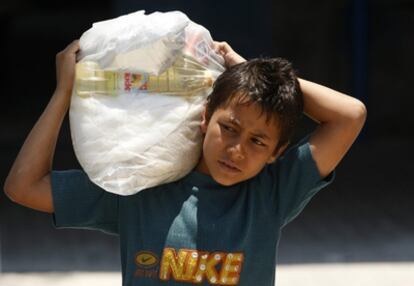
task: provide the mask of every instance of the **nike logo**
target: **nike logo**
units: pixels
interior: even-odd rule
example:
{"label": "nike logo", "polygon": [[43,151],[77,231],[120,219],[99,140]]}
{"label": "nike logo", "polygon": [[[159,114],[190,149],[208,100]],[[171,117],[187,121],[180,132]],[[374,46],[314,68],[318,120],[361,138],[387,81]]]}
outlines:
{"label": "nike logo", "polygon": [[148,256],[150,257],[142,257],[141,260],[142,263],[146,263],[148,261],[152,259],[152,257]]}

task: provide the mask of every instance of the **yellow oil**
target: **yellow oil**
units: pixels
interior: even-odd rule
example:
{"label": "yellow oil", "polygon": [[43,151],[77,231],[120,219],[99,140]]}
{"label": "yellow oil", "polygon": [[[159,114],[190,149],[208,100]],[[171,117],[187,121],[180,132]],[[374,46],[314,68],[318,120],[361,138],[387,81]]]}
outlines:
{"label": "yellow oil", "polygon": [[188,56],[179,56],[172,66],[163,73],[157,76],[155,75],[123,72],[119,72],[104,70],[95,62],[87,61],[76,64],[76,91],[79,96],[86,97],[93,95],[109,95],[114,96],[121,93],[127,93],[136,94],[144,92],[180,95],[191,95],[212,86],[213,80],[211,73],[204,67]]}

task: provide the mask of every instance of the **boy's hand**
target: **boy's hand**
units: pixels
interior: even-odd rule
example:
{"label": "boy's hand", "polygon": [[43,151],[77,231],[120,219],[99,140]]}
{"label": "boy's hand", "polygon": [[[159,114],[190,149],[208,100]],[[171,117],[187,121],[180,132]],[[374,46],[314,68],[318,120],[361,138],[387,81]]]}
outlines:
{"label": "boy's hand", "polygon": [[226,67],[227,66],[228,67],[247,61],[245,59],[235,52],[227,42],[218,42],[214,41],[214,49],[216,53],[220,54],[224,58]]}
{"label": "boy's hand", "polygon": [[62,92],[62,93],[70,95],[72,91],[75,76],[76,54],[79,49],[80,49],[79,44],[79,40],[75,40],[70,44],[62,51],[56,55],[56,81],[57,79],[56,91]]}

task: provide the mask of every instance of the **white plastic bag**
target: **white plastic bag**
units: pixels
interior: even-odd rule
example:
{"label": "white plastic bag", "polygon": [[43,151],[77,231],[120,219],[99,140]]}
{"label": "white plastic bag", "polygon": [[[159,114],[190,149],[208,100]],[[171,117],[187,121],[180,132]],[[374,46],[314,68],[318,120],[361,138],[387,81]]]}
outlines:
{"label": "white plastic bag", "polygon": [[[196,166],[201,152],[201,136],[199,127],[203,105],[210,90],[205,89],[189,97],[166,94],[156,94],[144,92],[120,93],[116,96],[95,95],[86,97],[78,96],[74,87],[70,110],[70,126],[74,150],[79,162],[92,181],[107,191],[122,195],[130,195],[147,188],[176,180],[184,176]],[[186,15],[178,11],[164,13],[156,12],[146,16],[143,10],[117,18],[94,24],[92,28],[84,33],[80,40],[80,62],[93,61],[99,64],[102,69],[109,70],[148,73],[158,75],[165,71],[182,54],[188,55],[207,68],[215,78],[224,70],[222,57],[214,53],[212,38],[207,30],[189,20]]]}

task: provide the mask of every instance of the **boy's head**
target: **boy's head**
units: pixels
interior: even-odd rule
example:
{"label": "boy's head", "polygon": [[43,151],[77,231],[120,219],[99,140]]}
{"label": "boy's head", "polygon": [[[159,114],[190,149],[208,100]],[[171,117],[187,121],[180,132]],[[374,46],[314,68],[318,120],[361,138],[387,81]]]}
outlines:
{"label": "boy's head", "polygon": [[203,145],[203,155],[197,169],[211,175],[215,180],[224,185],[231,185],[255,176],[266,164],[274,161],[285,149],[294,133],[303,111],[303,100],[296,74],[288,61],[280,58],[271,59],[255,59],[230,67],[216,80],[212,92],[208,98],[201,126],[202,131],[205,135]]}

